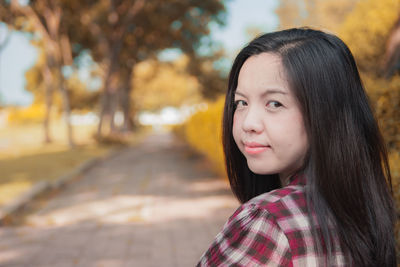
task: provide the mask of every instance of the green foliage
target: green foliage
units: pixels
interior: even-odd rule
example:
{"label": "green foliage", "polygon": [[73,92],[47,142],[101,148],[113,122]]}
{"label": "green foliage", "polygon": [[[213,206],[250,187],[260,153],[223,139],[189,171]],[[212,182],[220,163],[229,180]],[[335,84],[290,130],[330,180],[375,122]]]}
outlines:
{"label": "green foliage", "polygon": [[89,49],[95,61],[101,63],[113,56],[120,60],[118,68],[131,67],[137,62],[154,57],[158,51],[167,48],[178,48],[189,54],[193,54],[200,44],[200,38],[208,38],[209,31],[208,24],[212,21],[222,24],[225,18],[223,1],[208,0],[204,1],[180,1],[176,0],[162,1],[129,1],[125,0],[115,1],[104,0],[100,1],[81,1],[78,9],[67,1],[64,1],[65,9],[71,17],[70,19],[80,23],[73,26],[80,29],[75,31],[70,31],[71,41],[78,44],[76,52]]}
{"label": "green foliage", "polygon": [[[224,17],[224,6],[222,0],[186,1],[171,0],[165,1],[150,1],[138,0],[134,1],[122,0],[118,1],[103,0],[99,1],[86,1],[80,2],[78,10],[72,10],[76,7],[64,2],[66,12],[73,17],[70,21],[79,21],[78,31],[69,31],[70,40],[75,44],[75,53],[79,55],[80,51],[89,50],[95,62],[102,66],[103,94],[102,101],[100,105],[101,115],[100,119],[101,123],[106,114],[113,114],[118,108],[122,109],[124,115],[131,114],[131,107],[137,108],[142,103],[126,103],[125,99],[131,99],[130,93],[136,84],[130,85],[131,80],[130,76],[135,65],[143,61],[154,59],[159,51],[168,48],[178,48],[192,58],[196,58],[197,49],[200,45],[200,41],[208,38],[209,30],[208,24],[212,21],[222,24]],[[180,91],[171,90],[168,94],[168,100],[175,92],[178,96]],[[192,75],[204,77],[203,72],[192,73]],[[111,119],[109,129],[114,129]],[[157,102],[149,105],[158,106]],[[203,88],[207,87],[211,83],[207,83]],[[158,92],[162,95],[166,90]],[[97,134],[101,134],[101,126]],[[214,77],[214,73],[206,72],[212,74],[210,77]],[[196,69],[204,70],[200,66]],[[126,115],[123,120],[127,121]]]}
{"label": "green foliage", "polygon": [[202,96],[209,100],[214,100],[221,94],[225,93],[227,86],[227,79],[220,70],[219,70],[214,67],[214,63],[218,60],[224,58],[224,54],[223,50],[219,50],[210,56],[201,56],[192,55],[189,60],[188,69],[189,73],[194,76],[198,79]]}
{"label": "green foliage", "polygon": [[[46,57],[26,75],[29,80],[29,90],[37,92],[36,96],[46,103],[49,111],[52,104],[51,95],[55,88],[60,89],[64,111],[69,114],[69,99],[73,108],[81,108],[86,105],[93,107],[93,102],[100,99],[101,121],[104,116],[113,114],[117,109],[122,109],[125,121],[132,121],[126,116],[133,113],[129,110],[136,105],[125,101],[130,99],[131,85],[131,74],[134,66],[139,62],[155,58],[158,52],[166,48],[177,48],[193,58],[199,67],[191,74],[198,76],[204,92],[217,92],[212,85],[218,83],[221,79],[215,72],[204,66],[209,64],[209,59],[197,60],[197,50],[202,42],[209,38],[209,22],[223,24],[225,17],[225,8],[222,0],[185,1],[173,0],[164,1],[126,0],[102,0],[98,1],[56,0],[49,2],[45,0],[28,1],[27,5],[20,5],[18,0],[0,0],[0,19],[15,29],[33,32],[36,43],[41,43]],[[102,70],[103,88],[103,97],[99,98],[99,94],[89,94],[79,88],[83,86],[75,81],[68,81],[69,90],[66,92],[61,71],[63,66],[72,64],[71,57],[76,58],[83,52],[88,52]],[[47,66],[52,74],[53,82],[49,78],[43,79],[41,75],[43,65]],[[169,91],[168,96],[173,95],[175,91]],[[110,128],[114,129],[111,119]],[[53,104],[59,105],[57,99]]]}

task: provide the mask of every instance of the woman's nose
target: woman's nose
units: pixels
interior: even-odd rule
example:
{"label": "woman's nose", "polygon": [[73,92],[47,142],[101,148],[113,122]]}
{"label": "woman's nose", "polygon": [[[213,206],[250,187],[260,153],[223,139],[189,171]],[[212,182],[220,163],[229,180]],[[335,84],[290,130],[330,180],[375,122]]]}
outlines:
{"label": "woman's nose", "polygon": [[249,107],[247,112],[244,116],[242,123],[242,129],[246,132],[254,132],[258,133],[263,131],[264,128],[263,124],[262,115],[255,107],[253,108]]}

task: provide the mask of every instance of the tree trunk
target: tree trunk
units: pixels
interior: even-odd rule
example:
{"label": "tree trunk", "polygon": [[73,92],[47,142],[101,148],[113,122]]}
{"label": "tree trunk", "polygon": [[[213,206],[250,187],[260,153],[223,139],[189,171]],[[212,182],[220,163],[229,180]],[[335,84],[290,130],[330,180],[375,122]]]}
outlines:
{"label": "tree trunk", "polygon": [[102,130],[104,123],[105,118],[109,112],[109,99],[108,92],[104,90],[102,96],[101,94],[100,102],[99,121],[97,131],[97,136],[99,139],[102,135]]}
{"label": "tree trunk", "polygon": [[120,129],[124,132],[130,132],[133,130],[134,126],[133,120],[131,116],[132,110],[131,111],[131,107],[130,90],[131,92],[130,86],[128,87],[124,87],[121,91],[122,95],[121,100],[121,106],[123,114],[123,122],[122,129]]}
{"label": "tree trunk", "polygon": [[[72,63],[72,55],[69,40],[67,35],[62,35],[60,31],[60,25],[62,14],[61,6],[57,4],[51,5],[44,4],[43,7],[42,13],[38,13],[29,5],[20,5],[19,0],[11,0],[11,11],[19,13],[27,17],[36,31],[40,32],[43,39],[47,55],[48,64],[49,68],[53,69],[53,67],[57,70],[58,80],[55,84],[58,83],[62,99],[65,118],[66,121],[68,142],[70,147],[74,147],[74,142],[72,132],[72,128],[70,120],[70,109],[69,98],[65,87],[65,83],[63,75],[61,71],[62,70],[62,66],[67,64]],[[48,128],[48,117],[46,123]]]}
{"label": "tree trunk", "polygon": [[[102,99],[100,105],[100,112],[99,123],[97,132],[97,136],[101,138],[102,128],[104,123],[104,119],[106,114],[106,106],[108,106],[111,114],[110,123],[110,128],[113,129],[114,118],[112,113],[115,112],[116,108],[114,109],[111,102],[110,96],[117,91],[118,88],[113,86],[113,81],[112,80],[114,76],[115,78],[118,71],[118,63],[119,55],[123,45],[123,41],[128,28],[130,22],[135,15],[143,8],[145,1],[143,0],[136,0],[130,8],[126,16],[123,20],[122,26],[116,29],[113,35],[111,45],[107,46],[109,54],[107,67],[106,74],[104,81],[104,86]],[[103,42],[107,42],[106,38]],[[111,13],[113,10],[110,10]]]}
{"label": "tree trunk", "polygon": [[132,131],[134,127],[133,120],[131,117],[131,96],[132,86],[131,82],[132,78],[132,74],[133,66],[132,69],[129,71],[120,91],[120,103],[123,114],[123,119],[122,132],[130,132]]}
{"label": "tree trunk", "polygon": [[46,105],[45,116],[43,123],[44,129],[44,142],[46,143],[50,143],[52,142],[52,138],[50,136],[50,119],[53,100],[53,92],[52,85],[53,87],[51,72],[47,64],[43,65],[42,73],[44,81],[45,91],[45,101]]}
{"label": "tree trunk", "polygon": [[390,33],[388,40],[386,44],[386,48],[385,53],[383,57],[383,73],[384,75],[387,79],[394,75],[394,74],[400,67],[400,15],[399,17],[393,28]]}
{"label": "tree trunk", "polygon": [[118,60],[121,47],[122,43],[122,40],[117,40],[119,41],[115,42],[111,48],[110,54],[108,60],[107,68],[105,77],[104,82],[103,94],[101,98],[99,123],[98,127],[97,136],[100,137],[102,136],[102,127],[104,124],[104,120],[106,115],[110,115],[110,129],[114,128],[113,123],[113,118],[115,110],[113,106],[113,95],[115,95],[117,90],[118,78],[117,74],[118,68]]}
{"label": "tree trunk", "polygon": [[66,125],[67,127],[67,133],[68,143],[71,148],[75,146],[70,118],[71,118],[71,112],[70,107],[68,94],[64,83],[64,78],[62,77],[62,73],[60,73],[59,82],[59,87],[62,99],[64,113]]}
{"label": "tree trunk", "polygon": [[110,126],[110,134],[115,134],[119,131],[118,130],[115,124],[115,118],[116,112],[118,108],[118,97],[117,92],[113,91],[110,96],[110,100],[109,98],[110,104],[110,122],[109,120]]}

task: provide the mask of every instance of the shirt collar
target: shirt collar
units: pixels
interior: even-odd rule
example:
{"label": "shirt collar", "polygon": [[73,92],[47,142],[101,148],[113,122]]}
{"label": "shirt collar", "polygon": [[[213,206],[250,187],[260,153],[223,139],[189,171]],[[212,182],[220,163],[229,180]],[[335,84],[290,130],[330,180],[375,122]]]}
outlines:
{"label": "shirt collar", "polygon": [[301,185],[305,186],[306,184],[306,178],[304,174],[305,173],[298,173],[290,177],[289,182],[287,185],[287,186],[292,185]]}

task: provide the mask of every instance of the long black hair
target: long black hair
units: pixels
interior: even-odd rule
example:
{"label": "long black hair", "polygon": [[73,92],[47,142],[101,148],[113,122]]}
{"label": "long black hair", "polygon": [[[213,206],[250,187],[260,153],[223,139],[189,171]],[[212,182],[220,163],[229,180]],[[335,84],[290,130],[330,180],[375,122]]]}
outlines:
{"label": "long black hair", "polygon": [[324,251],[330,256],[332,236],[327,218],[335,225],[338,237],[348,262],[355,266],[396,266],[395,244],[393,227],[395,219],[395,210],[392,194],[391,178],[385,146],[360,78],[355,61],[348,47],[336,36],[316,30],[301,28],[268,33],[256,38],[240,51],[234,62],[230,73],[223,118],[223,145],[227,172],[232,190],[238,199],[243,203],[258,195],[281,187],[278,174],[261,175],[251,172],[242,153],[238,149],[232,134],[234,107],[234,96],[237,86],[239,73],[242,66],[249,57],[262,53],[273,53],[280,57],[291,88],[300,105],[309,142],[309,148],[304,165],[301,170],[307,179],[306,192],[310,218],[315,213],[317,222],[312,221],[314,238],[318,238],[315,229],[318,222],[325,244]]}

